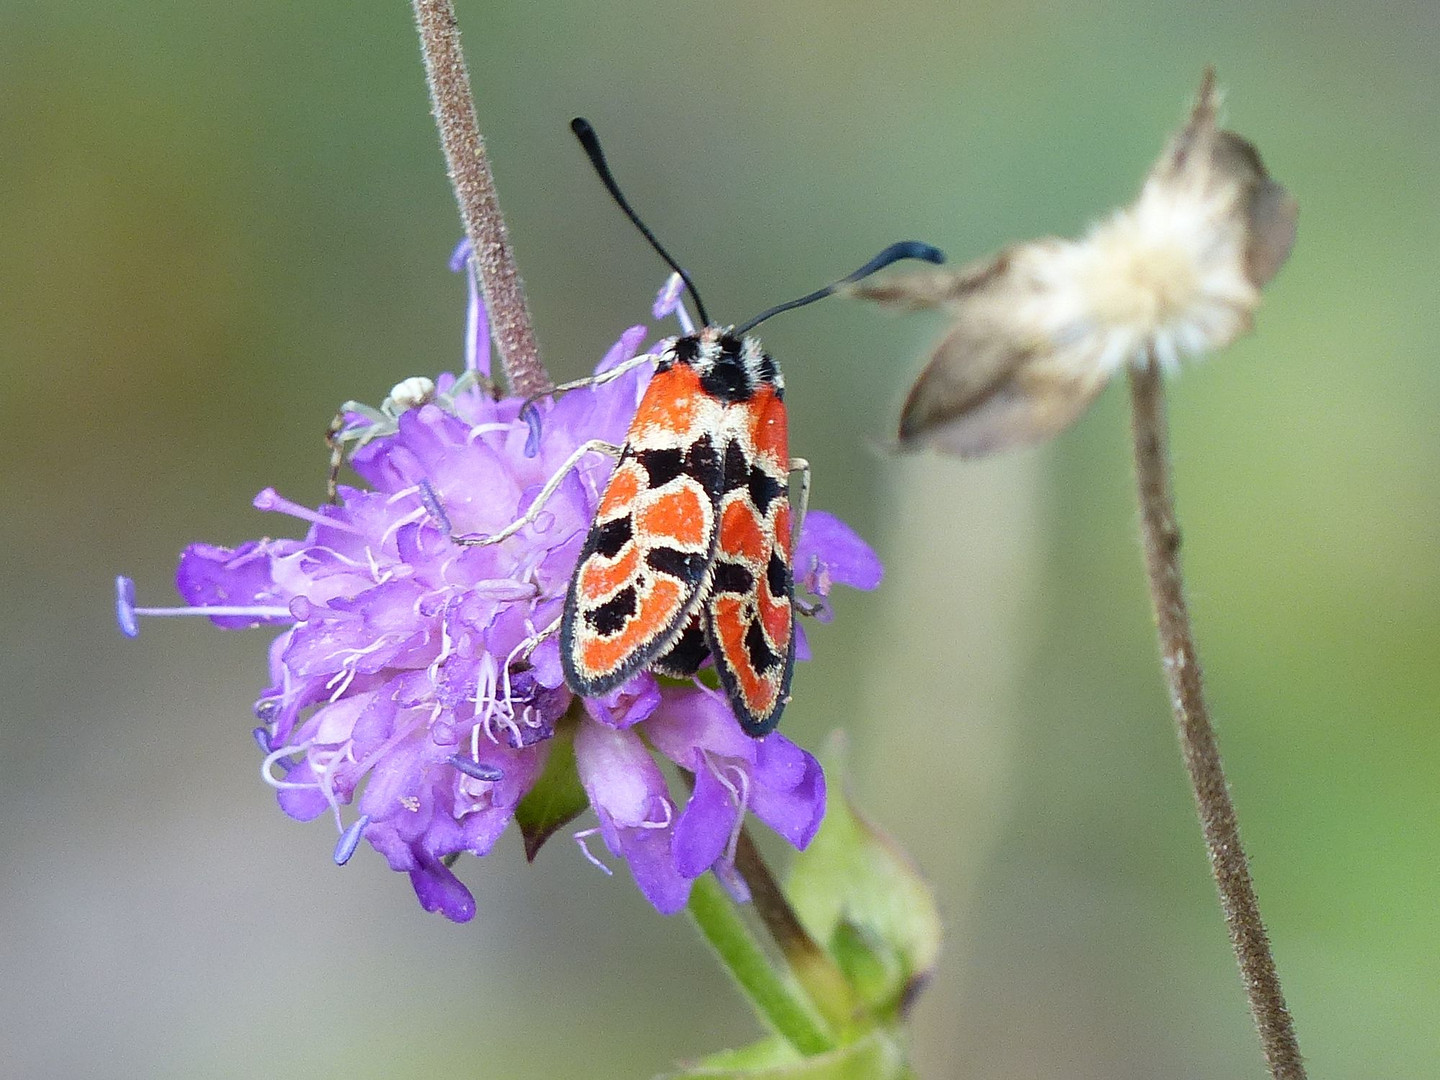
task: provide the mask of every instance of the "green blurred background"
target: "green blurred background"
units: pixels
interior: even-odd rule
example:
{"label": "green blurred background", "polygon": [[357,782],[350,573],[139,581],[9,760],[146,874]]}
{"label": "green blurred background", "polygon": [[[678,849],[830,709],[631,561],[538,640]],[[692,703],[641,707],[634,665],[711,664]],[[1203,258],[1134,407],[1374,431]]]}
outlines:
{"label": "green blurred background", "polygon": [[[405,3],[3,2],[0,6],[0,485],[0,1075],[19,1077],[647,1077],[679,1058],[749,1039],[755,1025],[684,920],[657,917],[622,876],[605,880],[563,841],[527,868],[515,838],[466,870],[480,913],[463,928],[426,914],[369,849],[341,872],[331,864],[332,831],[286,820],[258,779],[249,729],[268,636],[157,622],[128,642],[111,625],[111,577],[134,574],[144,603],[169,603],[175,554],[192,538],[232,543],[286,524],[248,509],[262,486],[311,502],[323,495],[323,427],[344,398],[379,400],[398,378],[456,366],[463,290],[444,264],[458,234]],[[576,112],[592,117],[633,200],[730,320],[818,285],[901,236],[933,240],[959,261],[1046,231],[1069,233],[1130,196],[1211,61],[1229,92],[1228,121],[1256,142],[1302,206],[1299,245],[1261,308],[1258,332],[1174,384],[1173,424],[1187,567],[1213,704],[1278,961],[1316,1079],[1440,1076],[1440,664],[1440,302],[1440,117],[1435,106],[1440,7],[1427,0],[1381,3],[739,3],[494,4],[462,0],[459,10],[498,180],[546,356],[558,377],[580,375],[625,326],[644,317],[663,269],[604,196],[565,127]],[[916,1058],[924,1078],[1230,1078],[1262,1075],[1170,729],[1140,573],[1121,390],[1052,446],[984,463],[888,458],[875,450],[938,323],[830,301],[765,327],[790,386],[794,448],[816,465],[815,505],[841,512],[875,543],[890,568],[880,593],[847,597],[799,674],[786,732],[812,747],[835,726],[849,730],[856,793],[925,866],[950,924],[942,965],[916,1016]]]}

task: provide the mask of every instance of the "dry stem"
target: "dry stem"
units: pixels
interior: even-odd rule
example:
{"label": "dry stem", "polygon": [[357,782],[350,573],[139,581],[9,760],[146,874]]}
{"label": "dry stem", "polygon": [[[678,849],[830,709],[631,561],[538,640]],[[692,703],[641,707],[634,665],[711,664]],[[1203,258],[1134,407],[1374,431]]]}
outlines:
{"label": "dry stem", "polygon": [[475,262],[497,347],[513,392],[524,397],[549,389],[553,385],[541,362],[521,282],[508,239],[482,137],[479,132],[468,73],[461,50],[457,20],[451,0],[412,0],[435,117],[464,228],[472,243]]}
{"label": "dry stem", "polygon": [[1156,620],[1164,673],[1171,697],[1176,725],[1227,927],[1269,1070],[1274,1080],[1305,1080],[1306,1073],[1252,885],[1247,861],[1202,688],[1201,673],[1186,603],[1179,559],[1180,538],[1170,481],[1163,381],[1157,363],[1153,359],[1130,370],[1134,453],[1146,569]]}
{"label": "dry stem", "polygon": [[860,1006],[847,980],[830,955],[806,930],[759,851],[747,829],[742,829],[735,853],[735,867],[750,890],[754,910],[798,979],[827,1020],[837,1032],[845,1032],[856,1020]]}

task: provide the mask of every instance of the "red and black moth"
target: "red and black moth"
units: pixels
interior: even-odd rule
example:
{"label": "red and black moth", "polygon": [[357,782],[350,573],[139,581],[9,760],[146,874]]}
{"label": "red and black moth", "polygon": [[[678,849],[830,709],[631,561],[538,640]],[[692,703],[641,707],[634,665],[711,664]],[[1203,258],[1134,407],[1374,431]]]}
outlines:
{"label": "red and black moth", "polygon": [[642,668],[677,677],[693,676],[710,656],[743,730],[759,736],[775,728],[787,698],[794,658],[791,471],[805,467],[789,458],[783,377],[755,339],[711,325],[665,348],[628,432],[625,448],[604,492],[568,592],[560,632],[561,656],[569,686],[591,697],[613,690]]}
{"label": "red and black moth", "polygon": [[[687,286],[705,326],[697,333],[678,338],[662,352],[599,505],[568,592],[560,629],[560,651],[568,685],[580,695],[604,695],[644,669],[676,677],[692,677],[712,657],[722,687],[743,730],[757,737],[774,730],[788,700],[795,653],[793,547],[809,486],[808,464],[790,457],[783,376],[775,362],[747,332],[773,314],[812,302],[901,258],[945,261],[938,249],[914,242],[894,244],[843,281],[765,312],[737,330],[712,323],[692,281],[631,209],[610,173],[594,129],[581,117],[570,125],[613,198]],[[794,471],[803,475],[798,513],[791,517],[790,476]]]}
{"label": "red and black moth", "polygon": [[[790,457],[783,378],[777,365],[748,331],[774,314],[808,304],[904,258],[944,263],[939,249],[915,241],[892,244],[851,275],[812,293],[768,310],[738,328],[713,324],[692,281],[630,207],[609,171],[596,134],[588,122],[578,117],[571,125],[607,190],[656,251],[683,279],[705,326],[668,344],[655,360],[656,368],[621,447],[595,442],[583,444],[536,497],[526,515],[492,537],[451,537],[465,544],[498,543],[531,521],[568,471],[588,452],[607,452],[618,458],[584,543],[559,624],[561,658],[567,684],[577,694],[594,697],[613,691],[642,670],[683,678],[694,676],[710,658],[742,730],[756,738],[775,730],[788,699],[795,652],[793,550],[809,489],[809,464]],[[792,512],[790,475],[801,474],[798,504]],[[646,356],[596,377],[612,379]],[[557,387],[553,393],[595,383],[589,379]]]}

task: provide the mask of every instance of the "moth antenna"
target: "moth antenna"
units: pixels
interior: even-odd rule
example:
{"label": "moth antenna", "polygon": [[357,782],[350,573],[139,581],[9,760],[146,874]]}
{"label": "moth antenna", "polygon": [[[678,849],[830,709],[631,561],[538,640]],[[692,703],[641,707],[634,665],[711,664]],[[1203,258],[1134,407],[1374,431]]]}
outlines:
{"label": "moth antenna", "polygon": [[900,260],[914,259],[936,264],[945,264],[946,256],[937,247],[917,241],[902,241],[890,245],[855,271],[833,283],[795,300],[768,309],[737,328],[734,332],[737,336],[742,336],[762,322],[777,314],[807,305],[829,296],[845,286],[859,281]]}
{"label": "moth antenna", "polygon": [[694,283],[687,273],[667,251],[633,209],[622,193],[610,170],[596,132],[588,120],[582,117],[577,117],[571,120],[570,127],[582,146],[593,167],[612,198],[666,263],[680,276],[693,299],[703,324],[710,325],[710,320],[702,300]]}

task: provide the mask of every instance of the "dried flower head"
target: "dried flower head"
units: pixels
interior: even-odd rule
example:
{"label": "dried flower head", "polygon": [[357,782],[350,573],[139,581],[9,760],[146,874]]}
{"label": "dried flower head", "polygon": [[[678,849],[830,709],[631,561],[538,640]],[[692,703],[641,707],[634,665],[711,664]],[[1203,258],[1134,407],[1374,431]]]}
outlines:
{"label": "dried flower head", "polygon": [[902,447],[930,446],[961,455],[981,455],[1054,436],[1079,417],[1115,373],[1128,364],[1157,363],[1166,368],[1226,345],[1248,329],[1262,289],[1284,263],[1295,236],[1296,204],[1283,187],[1269,178],[1252,143],[1217,126],[1218,97],[1212,71],[1207,70],[1189,119],[1151,169],[1136,200],[1096,225],[1080,240],[1048,238],[1013,246],[958,271],[924,271],[854,288],[853,293],[891,307],[913,310],[940,306],[952,314],[952,324],[906,399],[898,435]]}
{"label": "dried flower head", "polygon": [[[312,509],[265,490],[254,505],[308,523],[303,538],[254,540],[233,548],[193,544],[182,553],[176,583],[189,608],[137,609],[130,579],[117,581],[117,613],[122,631],[135,637],[139,615],[200,615],[225,628],[268,627],[279,631],[270,649],[269,683],[254,707],[263,773],[287,815],[303,820],[332,815],[339,835],[333,859],[347,863],[363,839],[409,877],[422,904],[460,922],[474,915],[474,898],[450,868],[460,853],[485,855],[518,816],[529,854],[587,806],[594,808],[599,826],[576,835],[583,842],[597,832],[614,857],[625,859],[644,896],[667,914],[685,905],[692,880],[711,868],[734,887],[733,856],[743,816],[751,811],[799,848],[813,837],[825,809],[825,778],[815,758],[776,732],[757,740],[743,734],[723,694],[699,680],[663,685],[645,671],[603,698],[578,699],[565,687],[555,635],[567,587],[613,462],[595,456],[567,475],[543,513],[509,539],[488,547],[458,546],[450,531],[493,534],[521,515],[559,466],[587,440],[621,440],[651,373],[647,365],[526,409],[522,397],[497,398],[485,390],[490,367],[483,308],[471,276],[465,374],[400,385],[384,411],[348,411],[339,434],[355,448],[350,462],[367,487],[338,487],[338,503]],[[881,573],[873,552],[839,520],[818,510],[808,516],[796,549],[796,579],[821,599],[835,582],[873,589]],[[625,330],[596,370],[606,372],[637,355],[647,327]],[[694,788],[677,799],[659,763],[665,759],[694,776]],[[675,289],[668,288],[655,309],[689,323]]]}

